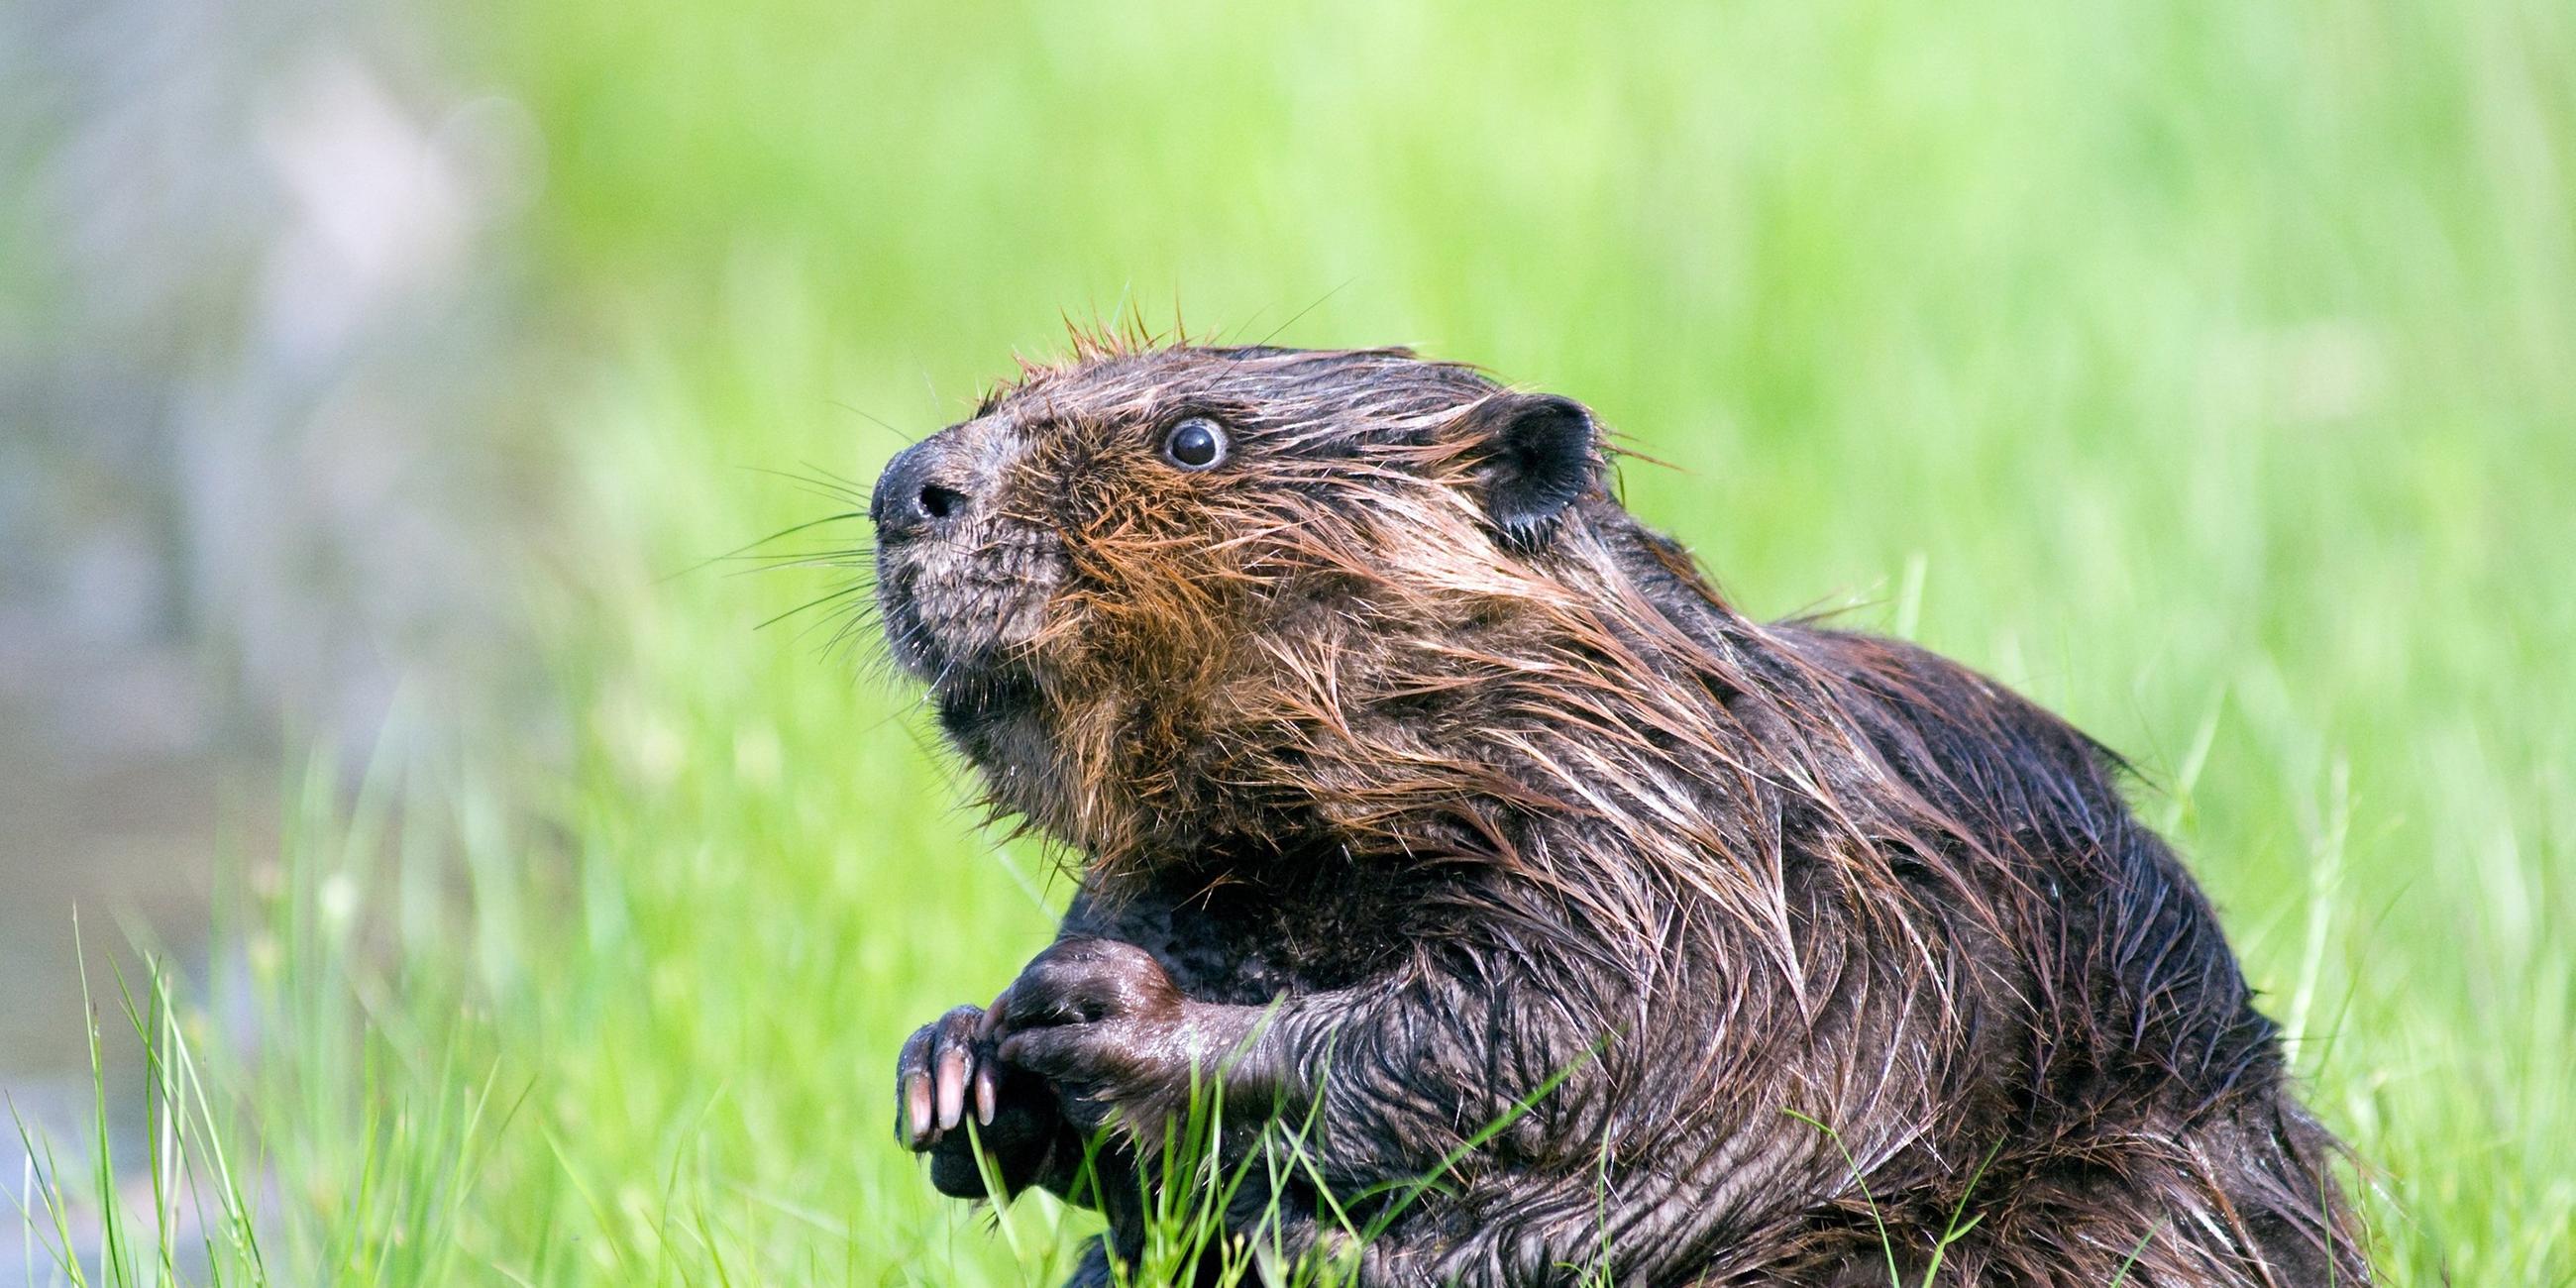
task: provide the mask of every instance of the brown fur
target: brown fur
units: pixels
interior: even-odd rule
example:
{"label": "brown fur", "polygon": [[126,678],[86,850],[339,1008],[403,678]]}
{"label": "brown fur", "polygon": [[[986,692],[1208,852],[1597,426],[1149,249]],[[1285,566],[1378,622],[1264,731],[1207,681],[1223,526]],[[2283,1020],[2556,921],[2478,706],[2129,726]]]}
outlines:
{"label": "brown fur", "polygon": [[[1065,936],[988,1015],[960,1011],[906,1048],[904,1087],[946,1091],[945,1069],[983,1069],[1003,1102],[994,1141],[1007,1183],[1069,1187],[1070,1139],[1103,1122],[1150,1141],[1190,1075],[1235,1052],[1227,1094],[1254,1116],[1315,1114],[1324,1188],[1351,1192],[1431,1171],[1471,1133],[1567,1070],[1565,1080],[1357,1255],[1363,1284],[1555,1284],[1596,1263],[1625,1283],[1842,1283],[1918,1275],[1958,1211],[1980,1220],[1943,1255],[1951,1282],[2132,1285],[2367,1283],[2369,1273],[2328,1170],[2332,1142],[2287,1092],[2275,1028],[2257,1012],[2211,911],[2169,851],[2126,811],[2107,752],[1993,682],[1902,643],[1735,614],[1679,547],[1621,509],[1582,411],[1403,353],[1087,346],[1063,367],[1038,367],[890,469],[879,491],[881,601],[898,658],[932,685],[946,730],[982,774],[994,806],[1068,845],[1083,873]],[[1201,473],[1158,458],[1159,436],[1193,414],[1227,427],[1236,455]],[[1338,1247],[1313,1185],[1277,1193],[1298,1246]],[[954,1132],[917,1134],[951,1192],[979,1193]],[[1096,1195],[1132,1256],[1137,1215],[1114,1183]],[[938,520],[888,518],[924,487],[944,490]],[[1579,461],[1554,450],[1570,424],[1584,430]]]}

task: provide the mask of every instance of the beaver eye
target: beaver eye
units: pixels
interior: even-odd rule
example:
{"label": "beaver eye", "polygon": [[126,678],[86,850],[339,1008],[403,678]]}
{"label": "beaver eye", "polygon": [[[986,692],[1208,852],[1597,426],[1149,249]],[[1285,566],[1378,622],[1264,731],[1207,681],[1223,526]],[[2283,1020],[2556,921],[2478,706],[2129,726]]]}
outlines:
{"label": "beaver eye", "polygon": [[1168,431],[1161,451],[1166,460],[1182,469],[1196,471],[1208,469],[1220,463],[1227,454],[1228,442],[1224,431],[1215,421],[1202,417],[1191,417],[1177,423]]}

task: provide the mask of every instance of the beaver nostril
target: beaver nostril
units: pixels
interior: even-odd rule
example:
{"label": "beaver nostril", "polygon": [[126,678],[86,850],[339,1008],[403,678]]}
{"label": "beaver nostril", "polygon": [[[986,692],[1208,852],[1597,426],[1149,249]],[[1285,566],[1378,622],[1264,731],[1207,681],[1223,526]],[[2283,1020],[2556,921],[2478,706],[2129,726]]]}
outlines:
{"label": "beaver nostril", "polygon": [[923,514],[933,520],[945,520],[964,508],[967,499],[962,493],[934,484],[926,484],[921,488],[917,501],[918,507]]}

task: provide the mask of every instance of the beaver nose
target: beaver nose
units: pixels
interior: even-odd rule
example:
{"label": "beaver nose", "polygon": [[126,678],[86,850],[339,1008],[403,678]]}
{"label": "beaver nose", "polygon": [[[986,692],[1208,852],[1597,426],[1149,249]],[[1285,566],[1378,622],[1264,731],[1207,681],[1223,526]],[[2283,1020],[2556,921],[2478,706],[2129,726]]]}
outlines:
{"label": "beaver nose", "polygon": [[891,459],[872,492],[869,514],[882,540],[904,540],[934,532],[964,513],[971,499],[966,494],[932,479],[940,454],[934,441],[924,441],[908,448]]}

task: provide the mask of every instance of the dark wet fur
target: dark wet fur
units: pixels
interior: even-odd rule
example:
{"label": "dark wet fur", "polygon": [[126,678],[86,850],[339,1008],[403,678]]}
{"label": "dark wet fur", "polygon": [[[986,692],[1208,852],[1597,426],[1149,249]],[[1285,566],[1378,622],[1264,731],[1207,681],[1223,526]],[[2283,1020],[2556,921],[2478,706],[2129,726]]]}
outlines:
{"label": "dark wet fur", "polygon": [[[1007,1183],[1068,1187],[1081,1124],[1117,1122],[1104,1193],[1120,1252],[1140,1236],[1127,1151],[1168,1117],[1173,1063],[1207,1062],[1209,1033],[1249,1042],[1229,1098],[1239,1113],[1315,1116],[1314,1151],[1335,1194],[1422,1175],[1557,1074],[1573,1071],[1359,1254],[1362,1284],[1561,1284],[1605,1263],[1619,1284],[1885,1283],[1889,1258],[1914,1283],[1954,1221],[1977,1220],[1943,1255],[1944,1283],[2365,1285],[2370,1271],[2331,1172],[2336,1146],[2290,1093],[2275,1026],[2259,1013],[2212,911],[2170,850],[2124,806],[2115,756],[1989,679],[1909,645],[1802,623],[1758,624],[1730,610],[1680,548],[1621,509],[1591,437],[1566,457],[1565,402],[1506,392],[1478,373],[1393,352],[1086,348],[1064,367],[1038,368],[926,448],[966,461],[986,525],[957,540],[1012,570],[962,600],[940,601],[982,556],[888,554],[880,584],[899,657],[935,685],[947,730],[983,773],[995,806],[1067,844],[1083,873],[1064,933],[1143,948],[1126,970],[1167,977],[1179,1000],[1130,1024],[1129,1049],[1086,1047],[1088,1081],[1010,1070],[994,1147]],[[1155,435],[1180,413],[1223,417],[1241,453],[1223,477],[1178,473],[1152,458]],[[1336,1246],[1312,1185],[1242,1203],[1281,1206],[1292,1249]],[[953,1143],[933,1152],[943,1190],[982,1193]]]}

